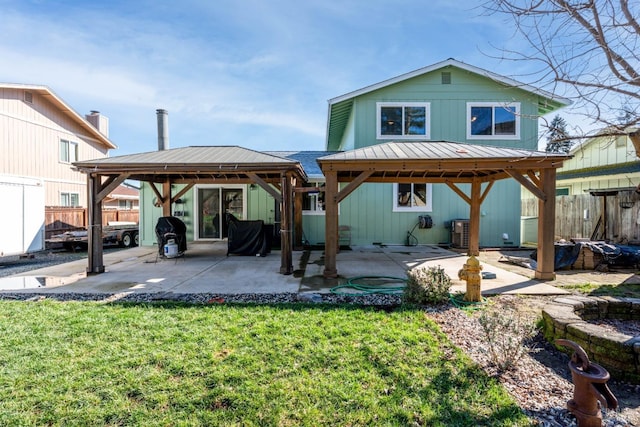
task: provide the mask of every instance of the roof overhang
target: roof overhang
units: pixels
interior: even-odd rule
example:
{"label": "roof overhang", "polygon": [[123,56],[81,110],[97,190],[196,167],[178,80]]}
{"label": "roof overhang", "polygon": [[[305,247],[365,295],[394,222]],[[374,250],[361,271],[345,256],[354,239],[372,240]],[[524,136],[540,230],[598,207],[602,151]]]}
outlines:
{"label": "roof overhang", "polygon": [[561,168],[563,161],[572,157],[571,155],[516,149],[467,144],[444,141],[424,141],[422,142],[392,142],[339,153],[319,158],[318,162],[323,171],[336,171],[339,182],[348,182],[355,179],[364,171],[369,175],[365,182],[384,182],[397,183],[401,182],[468,183],[478,180],[485,182],[508,178],[518,174],[550,168]]}
{"label": "roof overhang", "polygon": [[30,91],[38,94],[48,101],[58,110],[67,116],[75,123],[87,132],[89,137],[101,145],[108,149],[116,149],[117,147],[111,140],[100,132],[82,116],[74,110],[61,98],[48,87],[43,85],[32,85],[5,83],[1,83],[0,87],[4,88]]}
{"label": "roof overhang", "polygon": [[99,159],[73,163],[77,169],[87,174],[108,175],[127,175],[127,179],[150,182],[164,182],[168,180],[174,183],[253,183],[256,176],[267,182],[274,183],[279,182],[283,174],[291,173],[306,182],[307,177],[299,162],[235,146],[202,146],[198,147],[187,147]]}

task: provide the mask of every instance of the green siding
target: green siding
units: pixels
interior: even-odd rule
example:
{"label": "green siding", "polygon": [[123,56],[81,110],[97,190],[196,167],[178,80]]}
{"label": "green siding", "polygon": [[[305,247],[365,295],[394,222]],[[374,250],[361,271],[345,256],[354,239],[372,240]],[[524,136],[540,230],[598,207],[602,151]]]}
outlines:
{"label": "green siding", "polygon": [[[393,101],[404,102],[418,101],[430,102],[431,117],[430,121],[431,131],[431,140],[443,140],[459,142],[529,149],[537,149],[537,139],[538,129],[537,120],[538,96],[517,88],[507,87],[492,80],[459,69],[451,68],[452,84],[442,85],[439,71],[412,78],[356,98],[352,112],[355,118],[355,148],[373,145],[389,140],[378,140],[376,136],[376,103]],[[521,140],[466,140],[466,125],[467,103],[472,101],[511,102],[521,102],[520,132]]]}
{"label": "green siding", "polygon": [[[450,222],[454,219],[469,219],[469,205],[444,184],[433,184],[433,212],[393,212],[393,184],[374,184],[368,183],[362,185],[340,204],[340,225],[347,225],[351,227],[352,243],[356,245],[369,245],[374,243],[393,244],[405,244],[407,233],[417,224],[419,215],[426,214],[432,217],[434,226],[430,229],[414,228],[412,235],[417,238],[419,244],[429,244],[450,243]],[[481,207],[480,240],[482,246],[498,246],[518,244],[520,232],[520,185],[511,179],[495,183]],[[467,194],[471,193],[468,185],[459,186]],[[503,233],[507,233],[510,237],[506,242],[502,239]],[[514,203],[504,203],[511,200]]]}
{"label": "green siding", "polygon": [[[149,183],[141,183],[140,194],[140,220],[139,224],[140,236],[140,244],[144,246],[152,246],[157,244],[157,239],[155,233],[155,228],[157,221],[162,215],[162,208],[152,205],[156,194],[151,190]],[[193,241],[194,237],[194,209],[193,190],[189,190],[185,195],[180,198],[184,201],[183,208],[185,215],[179,218],[185,223],[187,229],[187,241]],[[171,190],[175,193],[179,192],[184,186],[182,185],[177,185]]]}

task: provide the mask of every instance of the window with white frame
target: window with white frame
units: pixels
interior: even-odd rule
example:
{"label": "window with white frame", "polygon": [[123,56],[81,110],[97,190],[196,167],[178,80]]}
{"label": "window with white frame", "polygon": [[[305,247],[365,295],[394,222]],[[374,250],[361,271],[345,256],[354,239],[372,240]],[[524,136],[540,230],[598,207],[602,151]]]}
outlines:
{"label": "window with white frame", "polygon": [[377,139],[430,139],[430,103],[415,103],[377,102]]}
{"label": "window with white frame", "polygon": [[303,194],[302,211],[303,215],[317,215],[324,214],[325,209],[324,198],[325,195],[323,182],[309,182],[304,185],[305,191]]}
{"label": "window with white frame", "polygon": [[80,206],[79,199],[79,194],[77,193],[73,193],[63,192],[61,193],[60,194],[60,206],[75,207]]}
{"label": "window with white frame", "polygon": [[65,163],[70,163],[74,162],[78,160],[78,144],[67,140],[60,140],[60,162]]}
{"label": "window with white frame", "polygon": [[430,212],[432,209],[432,184],[420,183],[396,183],[394,186],[394,204],[393,211],[399,212],[406,211]]}
{"label": "window with white frame", "polygon": [[520,103],[475,102],[469,102],[467,105],[467,139],[520,139]]}

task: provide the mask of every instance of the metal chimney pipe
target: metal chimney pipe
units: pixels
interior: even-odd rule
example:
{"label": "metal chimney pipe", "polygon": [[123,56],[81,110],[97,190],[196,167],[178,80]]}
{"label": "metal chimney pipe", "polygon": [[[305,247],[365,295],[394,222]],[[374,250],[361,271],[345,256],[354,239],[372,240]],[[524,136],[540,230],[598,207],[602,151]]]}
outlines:
{"label": "metal chimney pipe", "polygon": [[157,109],[156,112],[157,116],[158,150],[161,151],[169,149],[168,121],[168,112],[163,109]]}

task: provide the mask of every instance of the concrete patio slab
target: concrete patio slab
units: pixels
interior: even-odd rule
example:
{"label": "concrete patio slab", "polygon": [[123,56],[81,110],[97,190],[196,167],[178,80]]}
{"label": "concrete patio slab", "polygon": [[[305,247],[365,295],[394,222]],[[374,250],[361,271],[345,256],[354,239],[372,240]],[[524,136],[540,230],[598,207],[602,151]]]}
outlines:
{"label": "concrete patio slab", "polygon": [[[77,293],[210,293],[214,294],[271,293],[330,293],[332,287],[344,284],[351,278],[358,277],[384,276],[404,279],[408,269],[421,266],[441,266],[452,279],[452,292],[464,292],[466,284],[458,279],[458,271],[466,261],[467,257],[434,245],[423,245],[410,247],[377,245],[352,247],[337,254],[338,279],[323,278],[324,265],[323,250],[293,251],[294,275],[280,275],[280,251],[274,251],[265,257],[226,256],[226,242],[190,243],[184,257],[169,259],[157,257],[157,247],[140,247],[104,254],[105,274],[86,276],[87,259],[85,259],[29,272],[0,280],[0,292]],[[563,294],[567,292],[547,282],[541,282],[485,263],[482,269],[496,274],[496,278],[482,280],[482,294],[487,295],[502,293],[527,294]]]}

